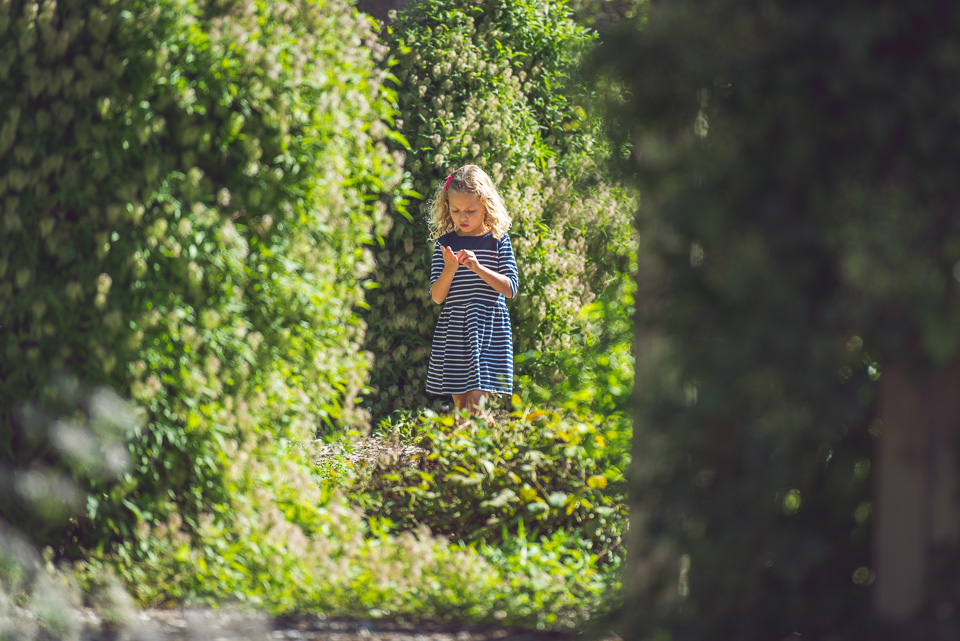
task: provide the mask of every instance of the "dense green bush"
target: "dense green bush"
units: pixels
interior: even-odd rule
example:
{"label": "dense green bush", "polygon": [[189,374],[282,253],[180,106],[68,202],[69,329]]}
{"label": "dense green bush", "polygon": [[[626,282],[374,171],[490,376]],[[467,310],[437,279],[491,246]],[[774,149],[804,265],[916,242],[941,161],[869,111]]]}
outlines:
{"label": "dense green bush", "polygon": [[619,559],[601,564],[597,554],[586,550],[578,538],[563,531],[535,539],[522,532],[495,546],[485,544],[469,545],[432,534],[426,524],[400,533],[387,531],[384,519],[369,519],[342,492],[330,490],[338,484],[318,475],[312,451],[262,434],[222,453],[229,500],[200,515],[194,533],[187,522],[176,516],[163,523],[141,523],[132,537],[106,556],[96,554],[75,566],[80,577],[99,576],[105,566],[115,567],[140,602],[157,606],[238,602],[277,614],[322,613],[329,616],[388,617],[416,620],[484,621],[543,627],[570,627],[615,604]]}
{"label": "dense green bush", "polygon": [[[576,375],[592,376],[594,353],[585,348],[601,335],[599,318],[583,310],[602,300],[621,300],[629,288],[630,223],[636,203],[633,193],[607,181],[595,160],[606,153],[584,108],[590,97],[577,91],[573,76],[579,58],[594,38],[571,20],[562,4],[537,0],[493,0],[466,6],[452,0],[423,0],[413,3],[385,28],[396,80],[400,116],[397,123],[405,138],[413,190],[429,198],[453,169],[468,162],[482,166],[498,186],[514,221],[510,233],[520,268],[520,295],[509,303],[517,355],[516,390],[523,398],[564,400],[561,383]],[[367,344],[376,362],[371,381],[377,392],[370,404],[378,416],[398,407],[416,408],[438,404],[424,394],[426,371],[432,334],[439,309],[427,296],[432,248],[427,243],[426,208],[412,207],[412,217],[392,211],[394,224],[377,256],[377,289],[370,291]],[[620,361],[629,360],[629,350],[611,350],[613,364],[600,377],[621,376]],[[630,381],[620,379],[617,387],[625,395]]]}
{"label": "dense green bush", "polygon": [[[346,3],[140,0],[96,1],[0,3],[0,350],[0,465],[18,457],[58,460],[58,453],[30,444],[24,423],[15,420],[15,408],[23,399],[51,403],[58,392],[49,382],[54,371],[69,369],[90,385],[109,384],[134,401],[145,420],[131,448],[132,470],[119,483],[95,485],[83,520],[69,532],[32,530],[61,549],[133,537],[134,524],[183,513],[188,529],[197,529],[199,515],[230,497],[224,452],[268,432],[280,439],[309,442],[322,424],[356,425],[365,419],[355,404],[370,363],[360,348],[365,327],[356,314],[373,257],[366,247],[386,222],[376,198],[400,182],[398,161],[383,144],[392,110],[371,57],[370,25]],[[1,514],[26,526],[27,515],[14,493],[3,493]]]}
{"label": "dense green bush", "polygon": [[621,419],[534,410],[516,412],[507,418],[471,420],[455,427],[453,416],[422,416],[411,425],[391,427],[410,431],[408,439],[425,450],[417,466],[381,464],[356,483],[357,501],[369,515],[394,528],[413,530],[420,524],[428,523],[433,531],[461,541],[500,544],[526,530],[532,538],[561,531],[580,539],[579,546],[596,554],[603,560],[620,554],[621,531],[626,517],[624,473],[629,464],[628,437]]}

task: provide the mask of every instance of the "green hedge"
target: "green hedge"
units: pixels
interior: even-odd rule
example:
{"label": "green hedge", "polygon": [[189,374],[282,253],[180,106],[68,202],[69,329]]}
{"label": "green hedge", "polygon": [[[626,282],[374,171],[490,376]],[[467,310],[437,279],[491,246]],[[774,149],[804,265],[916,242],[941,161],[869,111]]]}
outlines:
{"label": "green hedge", "polygon": [[[956,462],[955,395],[960,348],[960,191],[956,177],[960,57],[951,54],[960,22],[960,6],[939,0],[889,4],[714,0],[649,3],[649,12],[611,37],[597,62],[598,73],[615,73],[628,91],[619,105],[623,135],[634,144],[623,164],[645,191],[639,216],[641,271],[637,311],[637,383],[625,619],[624,638],[705,640],[957,638],[957,540],[939,539],[932,529],[903,537],[895,522],[917,523],[921,510],[946,520],[956,518],[955,481],[942,481]],[[891,608],[889,586],[907,576],[909,601]],[[949,464],[933,463],[933,451],[948,453]],[[916,514],[904,508],[922,493]],[[942,489],[949,500],[929,508]]]}
{"label": "green hedge", "polygon": [[[452,0],[423,0],[413,3],[384,29],[391,52],[401,117],[397,123],[409,146],[405,149],[413,190],[429,198],[453,169],[469,162],[484,167],[497,185],[514,220],[510,233],[520,268],[520,295],[509,303],[517,358],[515,390],[526,399],[564,401],[560,387],[572,377],[602,371],[603,380],[612,375],[621,394],[629,388],[629,349],[612,349],[606,365],[595,367],[594,354],[587,349],[601,333],[599,301],[621,301],[628,292],[628,261],[635,194],[609,182],[595,160],[606,152],[584,108],[591,98],[578,92],[573,76],[579,58],[594,38],[571,20],[562,4],[532,0],[494,0],[466,7]],[[428,297],[431,248],[427,243],[426,207],[411,206],[412,216],[392,210],[394,224],[377,256],[377,289],[370,291],[368,347],[376,362],[371,383],[377,390],[369,405],[378,416],[397,408],[438,407],[437,399],[427,398],[424,388],[433,329],[440,310]],[[625,316],[628,305],[617,308]]]}
{"label": "green hedge", "polygon": [[[15,410],[24,399],[52,402],[58,391],[49,382],[54,371],[69,370],[89,385],[107,384],[133,399],[146,422],[131,447],[132,471],[119,483],[95,485],[83,519],[65,535],[60,527],[37,531],[37,539],[62,546],[100,544],[113,537],[130,538],[134,523],[181,512],[190,523],[208,506],[226,501],[223,450],[266,431],[281,439],[311,440],[319,425],[360,425],[366,418],[355,402],[365,382],[369,359],[360,349],[365,326],[356,314],[373,257],[367,246],[389,223],[377,198],[400,182],[399,161],[384,145],[393,111],[371,55],[371,25],[344,0],[271,2],[62,0],[0,4],[0,363],[0,466],[16,457],[38,457],[55,466],[64,453],[31,440]],[[31,528],[22,501],[9,492],[1,500],[3,517]]]}

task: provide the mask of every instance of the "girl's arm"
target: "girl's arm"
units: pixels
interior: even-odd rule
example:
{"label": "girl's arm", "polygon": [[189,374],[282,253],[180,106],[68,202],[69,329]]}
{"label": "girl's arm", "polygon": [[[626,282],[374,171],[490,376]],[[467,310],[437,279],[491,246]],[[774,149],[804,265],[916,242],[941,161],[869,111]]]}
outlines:
{"label": "girl's arm", "polygon": [[480,264],[473,251],[468,250],[462,250],[456,255],[462,264],[478,275],[485,282],[498,292],[502,294],[507,298],[512,298],[515,293],[511,280],[506,276],[496,271],[494,271]]}
{"label": "girl's arm", "polygon": [[443,270],[440,275],[431,287],[431,296],[435,303],[441,304],[445,301],[455,274],[459,266],[459,262],[456,256],[448,246],[441,248],[444,263]]}
{"label": "girl's arm", "polygon": [[512,298],[515,294],[509,278],[498,272],[489,269],[477,263],[477,268],[473,270],[488,284],[498,292],[502,294],[507,298]]}
{"label": "girl's arm", "polygon": [[519,288],[519,274],[517,265],[509,235],[505,234],[498,242],[497,252],[498,260],[498,272],[508,279],[511,289],[511,298],[517,295]]}

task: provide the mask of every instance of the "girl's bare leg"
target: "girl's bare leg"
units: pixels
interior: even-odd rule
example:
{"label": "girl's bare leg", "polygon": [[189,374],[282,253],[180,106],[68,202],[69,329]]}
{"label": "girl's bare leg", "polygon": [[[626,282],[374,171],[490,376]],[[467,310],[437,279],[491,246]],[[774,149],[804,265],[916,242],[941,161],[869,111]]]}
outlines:
{"label": "girl's bare leg", "polygon": [[481,405],[488,396],[488,392],[481,390],[473,390],[469,392],[461,394],[453,394],[453,399],[458,412],[466,406],[471,415],[475,416],[479,415]]}

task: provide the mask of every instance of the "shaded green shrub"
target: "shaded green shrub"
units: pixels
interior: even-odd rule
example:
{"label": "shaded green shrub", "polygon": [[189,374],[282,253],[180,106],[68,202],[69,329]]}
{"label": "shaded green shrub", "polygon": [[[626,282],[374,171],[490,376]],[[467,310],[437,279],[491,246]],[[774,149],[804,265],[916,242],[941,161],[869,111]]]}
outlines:
{"label": "shaded green shrub", "polygon": [[[22,397],[53,401],[52,373],[66,368],[92,385],[107,383],[134,400],[145,421],[131,448],[131,473],[116,483],[95,485],[83,519],[70,531],[38,534],[62,550],[133,537],[133,524],[180,512],[193,529],[200,514],[229,498],[223,451],[268,431],[280,439],[309,442],[320,425],[360,425],[366,418],[356,405],[370,362],[360,349],[365,327],[356,314],[373,257],[366,247],[388,222],[376,197],[399,182],[398,160],[383,145],[392,111],[371,56],[369,24],[344,1],[231,2],[221,1],[61,1],[0,4],[0,351],[0,463],[19,457],[51,458],[54,454],[33,445],[12,410]],[[1,513],[12,521],[25,516],[4,496]]]}
{"label": "shaded green shrub", "polygon": [[[596,160],[606,152],[586,111],[589,96],[578,93],[573,76],[579,58],[594,37],[570,20],[562,4],[535,0],[493,0],[468,6],[449,0],[415,1],[386,27],[385,38],[391,50],[400,114],[397,124],[409,146],[405,148],[413,189],[428,198],[454,168],[469,163],[480,165],[494,179],[514,220],[510,233],[520,269],[520,294],[509,303],[517,355],[516,390],[525,399],[563,398],[563,382],[573,375],[592,371],[593,354],[585,347],[601,333],[597,317],[581,313],[586,306],[603,299],[617,299],[628,286],[627,272],[634,193],[608,182]],[[424,391],[432,332],[440,308],[429,299],[428,286],[432,248],[427,245],[426,209],[411,206],[412,217],[392,211],[394,224],[377,256],[377,289],[370,291],[367,344],[376,362],[370,382],[377,390],[369,405],[379,417],[397,408],[439,407]]]}
{"label": "shaded green shrub", "polygon": [[470,420],[456,427],[452,416],[422,416],[413,424],[411,437],[424,451],[417,467],[380,463],[366,475],[361,475],[353,489],[358,504],[387,527],[413,531],[421,523],[455,540],[501,544],[522,532],[530,532],[531,539],[563,531],[578,539],[577,547],[597,554],[602,561],[619,554],[621,533],[626,517],[624,473],[629,465],[629,434],[621,419],[537,410],[515,412],[507,418]]}

